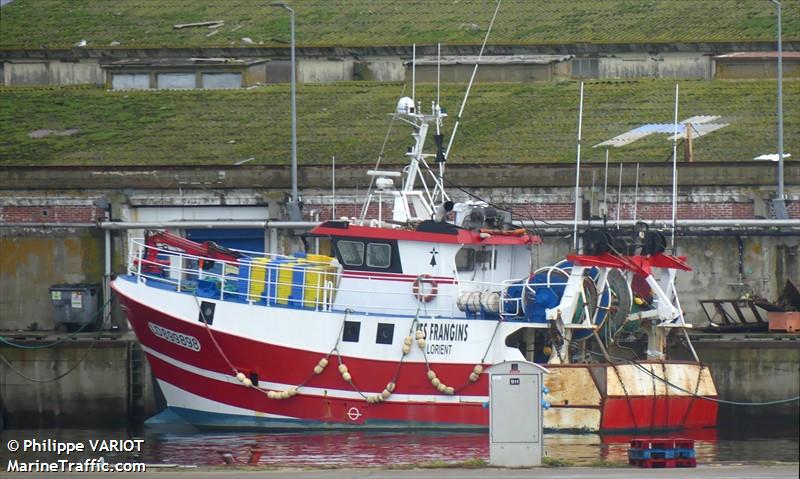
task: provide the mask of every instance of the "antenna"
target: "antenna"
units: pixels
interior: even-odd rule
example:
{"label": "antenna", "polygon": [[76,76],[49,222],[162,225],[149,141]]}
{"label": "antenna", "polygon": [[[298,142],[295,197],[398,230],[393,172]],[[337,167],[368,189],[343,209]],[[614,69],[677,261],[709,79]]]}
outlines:
{"label": "antenna", "polygon": [[638,161],[636,164],[636,174],[635,185],[634,198],[633,221],[635,225],[637,218],[638,197],[639,179],[639,170],[640,164]]}
{"label": "antenna", "polygon": [[334,220],[336,219],[336,210],[335,177],[335,156],[332,156],[332,208],[331,219]]}
{"label": "antenna", "polygon": [[437,109],[440,105],[440,77],[441,55],[441,43],[437,43],[437,96],[436,103]]}
{"label": "antenna", "polygon": [[675,251],[675,238],[676,216],[677,186],[677,149],[678,127],[678,113],[679,91],[679,84],[676,83],[675,90],[674,126],[673,143],[673,157],[672,200],[672,226],[671,239],[673,254]]}
{"label": "antenna", "polygon": [[[439,173],[437,188],[441,185],[442,202],[446,202],[446,195],[444,189],[444,174],[446,158],[442,152],[442,146],[443,136],[441,133],[441,122],[440,89],[440,76],[441,54],[441,43],[437,43],[437,94],[436,105],[435,103],[433,114],[437,116],[436,127],[436,133],[434,137],[436,145],[436,161],[438,165],[438,175]],[[435,202],[435,198],[431,199]]]}
{"label": "antenna", "polygon": [[449,154],[461,120],[467,100],[477,72],[480,61],[497,15],[502,2],[502,0],[498,0],[493,16],[485,36],[477,59],[461,105],[447,148],[444,154],[445,159],[449,158]]}
{"label": "antenna", "polygon": [[584,82],[581,82],[580,87],[579,114],[578,121],[576,165],[575,201],[574,216],[573,245],[574,250],[577,251],[578,246],[577,231],[579,204],[580,199],[579,194],[580,166],[581,156],[582,119],[583,110],[584,88]]}
{"label": "antenna", "polygon": [[412,94],[411,96],[415,110],[416,112],[415,84],[415,80],[416,58],[416,46],[414,43],[412,46]]}
{"label": "antenna", "polygon": [[608,176],[609,154],[609,150],[610,149],[606,148],[605,153],[605,162],[604,183],[603,206],[603,216],[605,222],[608,214],[607,203],[607,196]]}
{"label": "antenna", "polygon": [[618,189],[617,200],[618,198],[616,221],[617,219],[617,229],[621,228],[619,223],[621,211],[621,197],[622,175],[623,165],[620,161],[619,168],[619,178]]}

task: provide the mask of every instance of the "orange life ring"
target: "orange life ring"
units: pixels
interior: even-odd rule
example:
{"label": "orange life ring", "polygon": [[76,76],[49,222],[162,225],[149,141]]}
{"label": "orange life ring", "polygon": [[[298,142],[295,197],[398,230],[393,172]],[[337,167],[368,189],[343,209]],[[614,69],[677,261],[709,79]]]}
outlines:
{"label": "orange life ring", "polygon": [[[423,303],[429,303],[435,298],[438,292],[438,282],[434,280],[430,274],[422,274],[417,277],[412,286],[412,291],[417,300]],[[421,294],[421,285],[424,283],[428,283],[431,287],[429,294]]]}

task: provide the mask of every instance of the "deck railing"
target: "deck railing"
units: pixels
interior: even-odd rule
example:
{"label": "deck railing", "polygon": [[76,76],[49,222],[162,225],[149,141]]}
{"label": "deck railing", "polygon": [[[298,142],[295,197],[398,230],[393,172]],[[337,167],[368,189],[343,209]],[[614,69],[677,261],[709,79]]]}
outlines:
{"label": "deck railing", "polygon": [[[523,302],[521,297],[509,297],[507,288],[522,284],[522,280],[494,283],[460,280],[454,270],[452,287],[440,286],[435,301],[428,303],[407,300],[414,295],[411,288],[386,288],[386,275],[370,275],[361,271],[358,277],[365,286],[341,288],[341,282],[348,275],[335,260],[327,262],[293,256],[269,254],[242,250],[232,250],[242,255],[237,261],[228,261],[189,254],[179,250],[148,245],[142,238],[132,239],[128,254],[128,274],[151,286],[213,299],[269,306],[281,306],[321,311],[342,310],[348,309],[357,312],[453,317],[469,317],[457,307],[458,297],[465,292],[500,292],[500,316],[504,319],[512,319],[523,315]],[[337,296],[366,299],[356,304],[351,301],[337,300]],[[381,300],[365,300],[376,295],[381,295]]]}

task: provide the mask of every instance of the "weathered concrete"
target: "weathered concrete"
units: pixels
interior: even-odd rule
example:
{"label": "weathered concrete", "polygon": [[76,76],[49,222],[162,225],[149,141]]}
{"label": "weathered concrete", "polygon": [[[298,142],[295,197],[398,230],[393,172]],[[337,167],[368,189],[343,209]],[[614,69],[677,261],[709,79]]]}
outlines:
{"label": "weathered concrete", "polygon": [[[711,43],[573,44],[551,45],[487,45],[484,56],[539,55],[576,55],[571,71],[568,63],[550,68],[528,68],[514,67],[492,72],[493,67],[483,67],[478,81],[521,81],[554,80],[567,77],[580,78],[686,78],[709,79],[714,76],[715,63],[712,57],[724,53],[774,50],[773,42]],[[0,49],[0,60],[5,70],[3,81],[9,85],[86,84],[102,85],[105,81],[99,63],[127,59],[171,59],[207,57],[246,57],[278,60],[268,67],[266,75],[255,75],[269,83],[289,82],[288,67],[289,49],[284,47],[236,47],[224,48],[85,48],[63,49]],[[412,58],[411,45],[368,47],[297,47],[298,82],[303,83],[319,83],[350,80],[385,81],[401,81],[411,79],[403,64]],[[478,54],[480,45],[442,45],[442,56],[473,56]],[[467,81],[471,73],[471,65],[443,68],[443,81]],[[757,62],[757,69],[738,69],[737,75],[752,73],[759,78],[769,73],[769,62]],[[437,55],[436,45],[417,45],[417,57]],[[436,68],[420,68],[418,73],[420,81],[433,81]],[[789,51],[800,49],[800,42],[784,41],[784,50]],[[786,73],[790,75],[796,70],[790,64]]]}
{"label": "weathered concrete", "polygon": [[[720,397],[726,400],[746,403],[775,401],[800,396],[800,336],[795,335],[693,334],[693,344],[703,364],[708,366],[714,379]],[[720,424],[727,425],[749,423],[785,425],[788,420],[796,422],[800,414],[800,402],[795,402],[765,406],[749,406],[721,404],[719,412]]]}
{"label": "weathered concrete", "polygon": [[[160,166],[77,166],[61,167],[11,166],[0,168],[0,190],[53,189],[76,189],[89,190],[143,188],[161,188],[173,190],[180,188],[256,188],[287,189],[291,183],[290,169],[283,165],[244,165],[238,166],[218,165]],[[574,187],[575,166],[571,164],[522,163],[516,164],[475,164],[448,162],[448,179],[451,183],[470,188],[493,187],[500,185],[505,188]],[[743,161],[739,162],[699,162],[678,164],[678,171],[681,188],[705,186],[722,186],[774,187],[776,182],[775,164],[769,162]],[[306,164],[299,158],[298,182],[305,189],[330,189],[331,165]],[[672,166],[666,163],[641,163],[639,187],[656,186],[672,187]],[[366,188],[370,179],[364,174],[369,167],[362,165],[336,165],[336,188]],[[581,184],[590,187],[594,176],[596,185],[602,185],[605,164],[598,162],[584,162],[582,166]],[[787,188],[800,186],[800,161],[785,161],[785,181]],[[635,183],[635,167],[623,168],[623,186],[633,187]],[[610,166],[609,192],[615,190],[618,167],[615,163]],[[400,169],[386,164],[385,169]]]}
{"label": "weathered concrete", "polygon": [[651,53],[639,52],[635,53],[622,53],[598,58],[599,66],[599,78],[604,79],[631,78],[688,78],[709,80],[713,78],[714,66],[711,57],[698,52],[694,53],[677,52]]}
{"label": "weathered concrete", "polygon": [[[290,47],[232,46],[209,48],[196,47],[174,48],[92,48],[28,49],[0,49],[0,60],[23,59],[51,59],[99,58],[112,59],[139,58],[240,57],[257,57],[287,59],[290,55]],[[514,45],[492,44],[486,46],[484,55],[589,54],[601,54],[669,52],[695,52],[717,54],[728,52],[775,51],[775,41],[757,42],[723,42],[679,43],[652,42],[646,43],[596,43],[586,42],[570,44]],[[296,56],[301,57],[329,58],[334,57],[392,57],[399,56],[410,60],[412,53],[412,45],[392,45],[364,47],[311,47],[301,46],[296,49]],[[478,55],[481,45],[452,45],[442,44],[441,55]],[[437,47],[436,43],[427,45],[417,44],[417,56],[437,56]],[[800,41],[784,41],[783,48],[787,51],[800,51]]]}
{"label": "weathered concrete", "polygon": [[81,84],[102,85],[104,81],[104,76],[98,60],[92,59],[75,60],[71,61],[54,60],[33,62],[25,61],[17,61],[5,62],[3,72],[5,85],[39,86],[44,85],[77,85]]}
{"label": "weathered concrete", "polygon": [[302,59],[297,62],[297,82],[302,83],[326,83],[353,80],[353,59],[339,58],[336,59]]}
{"label": "weathered concrete", "polygon": [[25,230],[11,231],[7,228],[0,228],[0,314],[0,330],[52,330],[56,324],[52,322],[52,307],[50,299],[49,287],[56,284],[71,283],[102,283],[103,247],[102,233],[96,230],[67,228],[45,231]]}
{"label": "weathered concrete", "polygon": [[[19,372],[38,381],[33,383],[3,363],[0,367],[0,411],[6,428],[99,427],[120,427],[142,419],[156,412],[155,393],[149,366],[135,340],[119,338],[98,340],[95,344],[86,333],[81,333],[81,340],[67,340],[50,348],[36,349],[19,349],[0,343],[0,354]],[[51,343],[57,338],[51,336],[39,341],[16,340],[4,334],[9,341],[31,348]],[[66,377],[53,381],[48,381],[66,373]]]}

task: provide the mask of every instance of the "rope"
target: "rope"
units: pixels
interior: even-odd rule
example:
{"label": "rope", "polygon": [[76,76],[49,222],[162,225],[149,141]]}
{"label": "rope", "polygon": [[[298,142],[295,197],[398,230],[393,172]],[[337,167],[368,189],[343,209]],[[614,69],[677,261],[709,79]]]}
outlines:
{"label": "rope", "polygon": [[109,298],[97,311],[92,317],[91,320],[81,325],[79,329],[70,334],[50,343],[42,345],[35,345],[33,346],[14,343],[2,336],[0,336],[0,342],[9,346],[21,349],[33,350],[49,348],[64,342],[70,339],[79,339],[75,336],[87,327],[94,322],[94,321],[100,314],[104,313],[108,305],[112,302],[113,298]]}
{"label": "rope", "polygon": [[28,381],[41,384],[55,382],[65,377],[75,370],[88,356],[88,355],[97,343],[100,338],[95,338],[94,340],[79,360],[65,372],[52,378],[44,379],[33,378],[26,375],[12,365],[4,355],[0,354],[0,359],[15,373]]}
{"label": "rope", "polygon": [[702,375],[703,370],[705,369],[705,365],[701,364],[698,370],[698,375],[696,381],[695,388],[688,406],[681,421],[681,424],[685,424],[686,421],[694,403],[697,398],[700,382]]}
{"label": "rope", "polygon": [[[713,402],[738,406],[765,406],[789,403],[796,401],[800,401],[800,396],[796,396],[788,398],[770,401],[745,402],[743,401],[733,401],[710,397],[692,392],[665,379],[652,372],[636,361],[612,356],[615,360],[626,362],[634,366],[656,379],[677,390],[685,393],[695,398],[707,400]],[[706,366],[701,364],[701,372]],[[615,367],[615,363],[611,363],[612,367]],[[592,354],[599,355],[598,353],[590,352]]]}
{"label": "rope", "polygon": [[[626,403],[628,407],[630,415],[634,424],[634,429],[639,429],[634,412],[632,406],[630,396],[619,372],[616,363],[611,362],[610,365],[611,365],[619,381],[624,393],[626,399]],[[594,352],[589,351],[591,355]]]}
{"label": "rope", "polygon": [[[35,383],[44,384],[57,381],[67,376],[79,367],[88,356],[99,340],[99,336],[95,336],[92,342],[79,359],[65,372],[54,377],[46,379],[35,378],[28,376],[11,364],[11,363],[4,355],[0,354],[0,359],[8,368],[21,377],[26,380]],[[100,314],[104,312],[108,305],[112,302],[113,298],[109,298],[98,310],[90,321],[81,326],[79,329],[68,336],[63,337],[51,343],[43,345],[30,346],[12,343],[0,335],[0,342],[12,347],[25,350],[33,350],[49,348],[66,341],[68,339],[78,339],[74,336],[87,327]]]}
{"label": "rope", "polygon": [[739,406],[765,406],[789,403],[796,401],[800,401],[800,396],[796,396],[784,399],[769,401],[751,402],[733,401],[710,397],[694,393],[671,382],[649,371],[638,363],[629,360],[629,362],[650,375],[654,378],[664,383],[673,388],[693,396],[694,397],[718,403]]}
{"label": "rope", "polygon": [[209,327],[209,325],[195,291],[195,293],[193,296],[198,307],[201,319],[209,336],[209,337],[220,355],[234,373],[236,376],[240,371],[235,367],[221,348]]}

